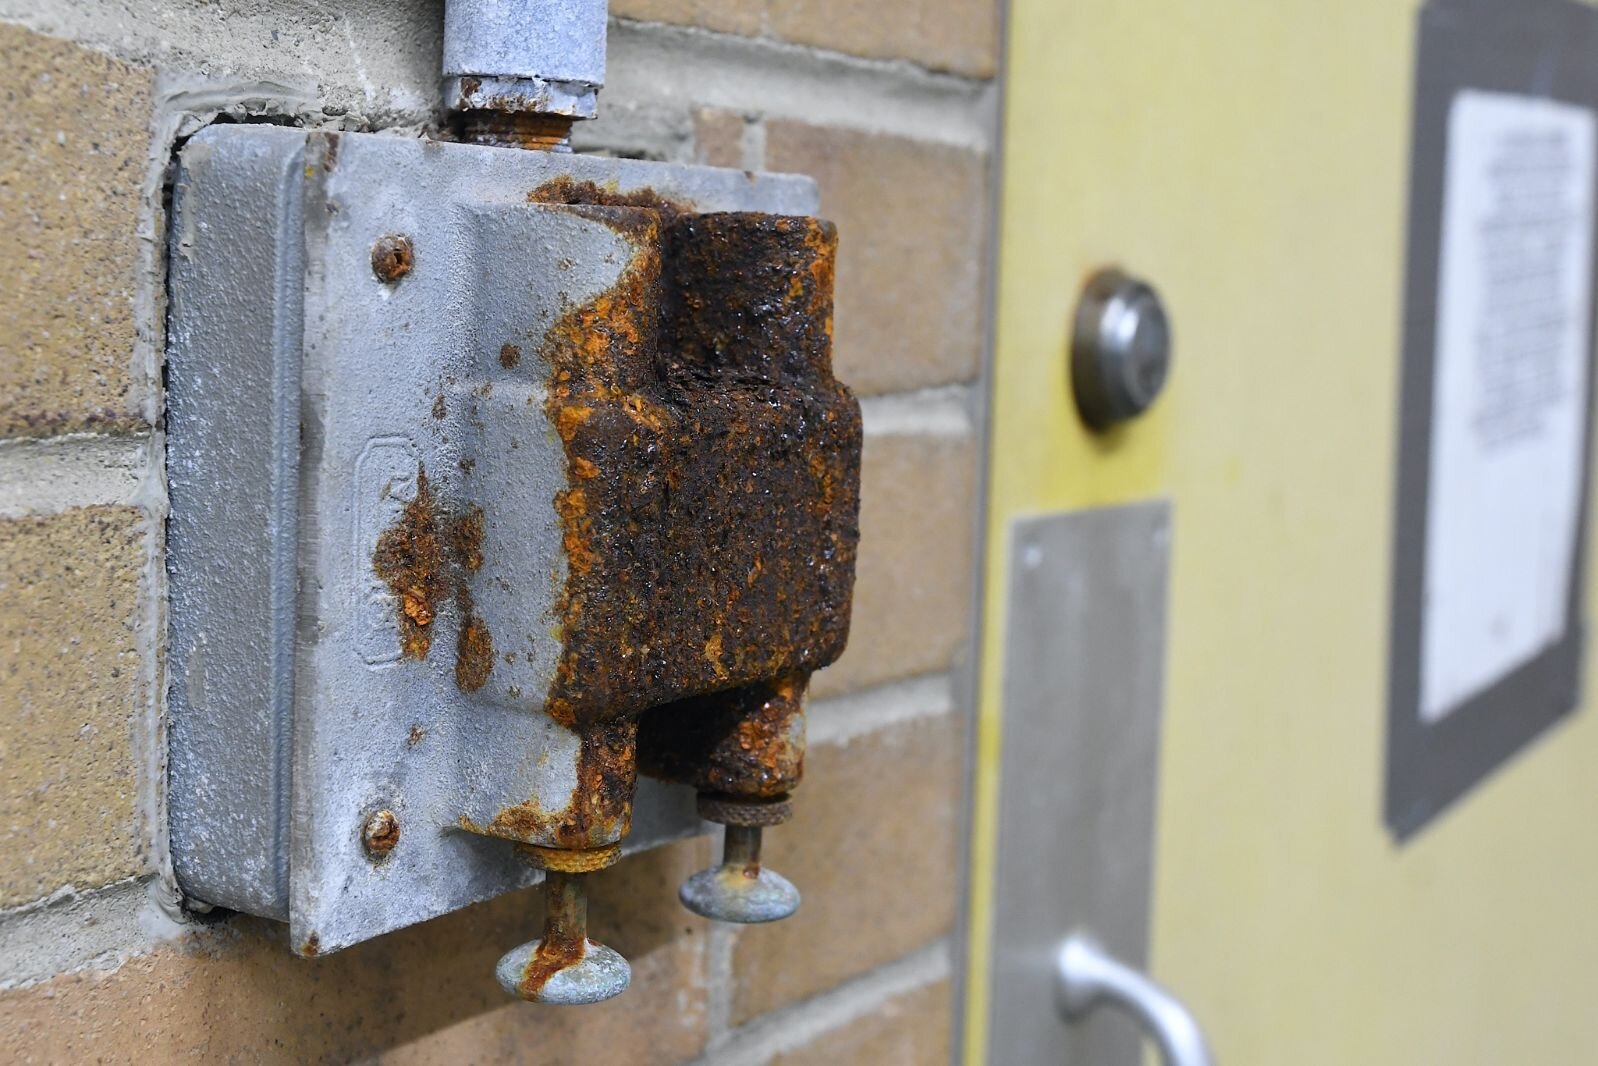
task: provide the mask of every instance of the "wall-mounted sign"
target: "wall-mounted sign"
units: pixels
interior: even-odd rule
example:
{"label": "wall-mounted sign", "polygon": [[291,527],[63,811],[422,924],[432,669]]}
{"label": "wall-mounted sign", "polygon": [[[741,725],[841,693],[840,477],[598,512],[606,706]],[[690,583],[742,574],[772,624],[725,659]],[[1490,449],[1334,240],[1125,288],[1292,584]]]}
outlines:
{"label": "wall-mounted sign", "polygon": [[1593,343],[1595,206],[1598,198],[1598,10],[1562,0],[1435,0],[1421,11],[1411,172],[1390,683],[1387,822],[1401,838],[1416,830],[1577,703],[1582,645],[1582,545],[1586,519]]}

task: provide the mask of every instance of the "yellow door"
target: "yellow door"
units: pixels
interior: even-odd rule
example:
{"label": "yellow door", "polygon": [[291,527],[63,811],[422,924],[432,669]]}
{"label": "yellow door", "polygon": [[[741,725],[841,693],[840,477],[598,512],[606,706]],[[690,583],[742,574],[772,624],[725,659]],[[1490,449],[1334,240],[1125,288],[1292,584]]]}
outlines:
{"label": "yellow door", "polygon": [[[1414,0],[1125,0],[1011,0],[1009,17],[995,351],[992,374],[981,672],[963,1007],[965,1062],[991,1061],[994,865],[1000,845],[1003,746],[1013,531],[1018,518],[1168,499],[1170,535],[1149,941],[1151,974],[1188,1005],[1224,1065],[1598,1063],[1592,1004],[1598,976],[1598,716],[1581,707],[1401,842],[1386,821],[1389,653],[1418,5]],[[1077,415],[1066,370],[1074,307],[1087,277],[1115,264],[1159,290],[1175,337],[1170,382],[1149,412],[1106,434],[1089,431]]]}

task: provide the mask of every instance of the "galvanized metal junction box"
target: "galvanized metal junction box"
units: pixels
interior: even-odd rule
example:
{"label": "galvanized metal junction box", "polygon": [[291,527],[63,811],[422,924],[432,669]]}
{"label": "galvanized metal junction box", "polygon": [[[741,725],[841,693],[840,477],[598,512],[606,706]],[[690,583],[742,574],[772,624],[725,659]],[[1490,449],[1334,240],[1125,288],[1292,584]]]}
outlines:
{"label": "galvanized metal junction box", "polygon": [[[777,413],[706,429],[692,417],[665,436],[646,388],[591,382],[592,406],[570,400],[552,342],[579,368],[608,359],[704,405],[706,373],[692,353],[721,344],[710,326],[660,352],[639,337],[660,326],[607,305],[643,286],[643,307],[684,296],[660,288],[659,258],[693,246],[712,273],[727,236],[809,266],[781,279],[736,328],[787,330],[771,347],[801,356],[830,342],[831,238],[809,179],[388,137],[242,125],[208,127],[182,148],[172,207],[168,373],[169,565],[172,599],[171,840],[180,885],[195,900],[286,920],[301,954],[330,951],[537,880],[504,840],[563,846],[576,825],[602,845],[626,833],[576,807],[601,755],[584,724],[676,699],[811,671],[836,656],[846,635],[855,537],[859,410],[825,366],[722,365],[749,410]],[[738,546],[664,559],[649,586],[673,601],[681,648],[634,647],[642,622],[618,606],[606,674],[572,650],[576,633],[602,615],[597,602],[573,603],[572,568],[597,567],[610,588],[647,584],[611,558],[650,530],[619,525],[598,549],[586,541],[581,463],[567,446],[590,417],[632,419],[652,441],[703,439],[725,475],[742,449],[758,459],[732,483],[676,485],[670,464],[623,487],[656,501],[678,490],[717,500],[719,529],[761,520],[777,551]],[[640,781],[629,849],[699,831],[690,788]],[[805,269],[826,281],[825,322],[783,302],[812,299]],[[810,494],[827,506],[783,509]],[[646,473],[655,456],[627,454]]]}

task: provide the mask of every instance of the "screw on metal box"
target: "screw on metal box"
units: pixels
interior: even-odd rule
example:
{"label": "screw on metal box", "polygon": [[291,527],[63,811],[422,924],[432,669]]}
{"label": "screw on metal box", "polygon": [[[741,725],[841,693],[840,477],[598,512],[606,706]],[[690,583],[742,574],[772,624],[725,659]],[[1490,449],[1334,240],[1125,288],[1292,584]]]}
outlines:
{"label": "screw on metal box", "polygon": [[362,828],[362,843],[368,855],[374,859],[380,859],[388,855],[398,845],[400,838],[400,824],[393,810],[383,809],[374,812],[365,819]]}
{"label": "screw on metal box", "polygon": [[1154,403],[1168,376],[1171,357],[1171,330],[1162,302],[1153,287],[1113,267],[1096,273],[1085,285],[1076,310],[1070,359],[1071,381],[1080,415],[1091,428],[1102,430],[1143,413]]}
{"label": "screw on metal box", "polygon": [[409,273],[414,265],[414,252],[412,243],[407,236],[390,234],[383,237],[374,243],[371,256],[373,273],[383,283],[393,285]]}

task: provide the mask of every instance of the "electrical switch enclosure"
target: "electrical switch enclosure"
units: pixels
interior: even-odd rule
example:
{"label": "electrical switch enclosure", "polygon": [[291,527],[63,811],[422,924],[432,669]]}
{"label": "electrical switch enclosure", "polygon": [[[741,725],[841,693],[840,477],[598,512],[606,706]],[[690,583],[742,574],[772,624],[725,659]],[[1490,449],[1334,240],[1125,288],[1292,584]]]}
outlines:
{"label": "electrical switch enclosure", "polygon": [[[535,881],[539,875],[501,841],[467,830],[516,797],[569,795],[581,760],[568,731],[510,704],[550,687],[557,642],[539,631],[494,631],[501,618],[550,615],[560,594],[562,531],[551,502],[565,481],[561,437],[542,418],[547,384],[535,368],[542,335],[565,315],[618,283],[633,256],[626,237],[599,212],[576,210],[539,191],[581,185],[678,204],[691,211],[814,215],[817,191],[808,178],[343,133],[237,125],[208,127],[183,146],[174,194],[170,245],[167,450],[171,498],[167,559],[171,586],[170,787],[172,854],[181,887],[193,899],[286,921],[302,955],[334,950]],[[628,851],[699,832],[692,790],[641,779]],[[401,566],[390,551],[400,537],[423,538],[420,557],[413,542]]]}

